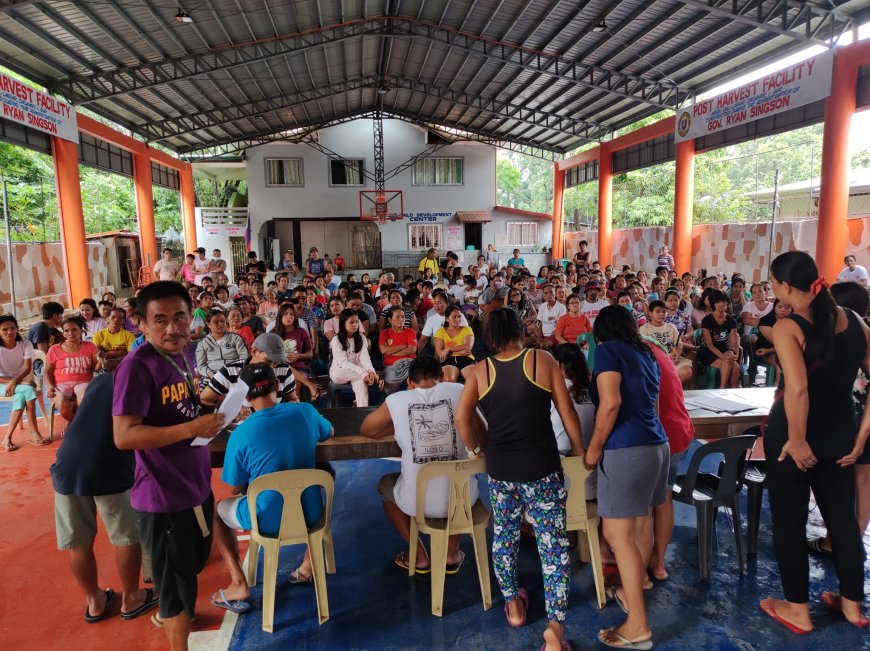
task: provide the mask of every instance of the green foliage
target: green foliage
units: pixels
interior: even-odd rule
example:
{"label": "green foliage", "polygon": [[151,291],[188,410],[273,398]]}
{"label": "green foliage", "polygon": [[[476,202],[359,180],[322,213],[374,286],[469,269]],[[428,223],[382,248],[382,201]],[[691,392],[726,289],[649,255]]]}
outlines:
{"label": "green foliage", "polygon": [[194,176],[194,187],[197,206],[222,207],[246,207],[248,203],[248,188],[247,181],[234,181],[212,179]]}
{"label": "green foliage", "polygon": [[[57,202],[52,159],[48,155],[0,142],[0,172],[7,181],[8,201],[12,239],[16,241],[56,241],[60,238]],[[80,181],[86,233],[91,234],[108,231],[137,229],[135,198],[132,179],[86,166],[80,166]],[[153,186],[156,229],[158,236],[171,226],[177,230],[181,229],[180,195],[177,191]]]}
{"label": "green foliage", "polygon": [[497,154],[496,173],[497,203],[504,206],[545,213],[552,213],[553,173],[553,166],[552,162],[514,152],[499,150]]}

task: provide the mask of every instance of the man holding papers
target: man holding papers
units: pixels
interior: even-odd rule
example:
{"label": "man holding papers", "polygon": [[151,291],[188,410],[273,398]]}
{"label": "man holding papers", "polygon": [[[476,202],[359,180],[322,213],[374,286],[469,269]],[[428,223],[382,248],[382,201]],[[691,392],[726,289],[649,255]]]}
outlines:
{"label": "man holding papers", "polygon": [[[248,603],[249,590],[239,557],[235,530],[250,530],[252,526],[248,501],[244,493],[251,482],[262,475],[287,470],[315,468],[316,445],[332,436],[333,427],[310,403],[278,403],[279,384],[271,365],[263,363],[246,365],[238,380],[248,386],[247,397],[255,412],[233,431],[226,448],[222,478],[238,495],[218,502],[214,525],[216,545],[230,573],[231,584],[211,596],[211,604],[238,613],[246,612],[250,607]],[[260,533],[277,534],[280,528],[283,500],[277,493],[266,491],[257,501],[256,512]],[[323,507],[320,488],[312,487],[302,493],[302,506],[307,525],[311,526],[320,519]],[[290,583],[309,583],[313,580],[310,557],[307,550],[303,562],[290,575]]]}
{"label": "man holding papers", "polygon": [[224,416],[220,414],[200,415],[195,364],[189,349],[191,314],[191,299],[182,285],[171,281],[158,281],[143,288],[138,297],[137,308],[147,343],[125,357],[115,373],[112,414],[115,445],[120,449],[134,449],[136,465],[130,505],[136,510],[141,543],[151,557],[154,581],[159,597],[159,617],[156,621],[163,624],[172,649],[186,649],[197,593],[197,575],[205,565],[210,551],[214,500],[212,496],[210,454],[206,446],[191,447],[191,438],[214,437],[223,427]]}

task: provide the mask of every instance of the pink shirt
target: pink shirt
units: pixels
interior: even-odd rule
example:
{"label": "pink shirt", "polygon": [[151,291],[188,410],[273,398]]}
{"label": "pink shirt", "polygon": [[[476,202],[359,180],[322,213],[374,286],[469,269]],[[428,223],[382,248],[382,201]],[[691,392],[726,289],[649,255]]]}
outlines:
{"label": "pink shirt", "polygon": [[93,359],[97,353],[97,347],[90,342],[83,342],[77,352],[71,353],[64,351],[61,344],[56,344],[49,349],[46,358],[54,367],[54,378],[56,384],[90,382],[93,378],[94,364]]}

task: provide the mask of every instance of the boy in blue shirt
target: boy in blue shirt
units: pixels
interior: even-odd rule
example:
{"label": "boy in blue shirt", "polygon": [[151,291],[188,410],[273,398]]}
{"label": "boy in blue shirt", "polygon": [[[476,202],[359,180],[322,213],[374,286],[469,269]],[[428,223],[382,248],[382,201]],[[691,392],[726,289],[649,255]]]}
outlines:
{"label": "boy in blue shirt", "polygon": [[[242,370],[239,380],[248,386],[247,398],[255,412],[232,432],[226,449],[222,478],[238,495],[218,503],[214,520],[214,537],[216,545],[230,572],[231,580],[230,586],[212,595],[211,602],[214,606],[241,613],[247,611],[249,591],[239,557],[235,530],[250,530],[252,526],[247,497],[244,493],[251,482],[262,475],[287,470],[315,468],[316,445],[332,436],[333,427],[310,403],[278,403],[278,382],[272,368],[267,364],[250,364]],[[256,510],[260,532],[267,534],[278,534],[284,502],[279,494],[269,491],[259,497]],[[320,489],[312,487],[302,493],[302,506],[306,522],[310,526],[320,519],[323,508]],[[310,556],[307,550],[304,560],[291,574],[290,581],[295,583],[312,581]]]}

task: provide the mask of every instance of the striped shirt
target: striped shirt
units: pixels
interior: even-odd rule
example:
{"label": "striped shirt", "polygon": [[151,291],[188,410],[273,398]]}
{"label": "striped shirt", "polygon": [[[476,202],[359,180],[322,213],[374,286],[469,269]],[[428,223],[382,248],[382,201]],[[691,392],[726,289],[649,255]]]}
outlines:
{"label": "striped shirt", "polygon": [[[223,396],[227,394],[230,389],[238,379],[243,368],[250,362],[250,358],[247,360],[228,364],[216,372],[207,385],[210,389]],[[289,365],[277,365],[273,370],[280,386],[279,398],[295,390],[296,382]]]}

